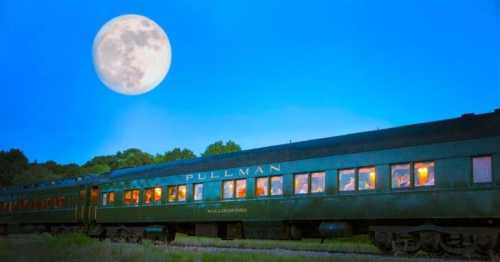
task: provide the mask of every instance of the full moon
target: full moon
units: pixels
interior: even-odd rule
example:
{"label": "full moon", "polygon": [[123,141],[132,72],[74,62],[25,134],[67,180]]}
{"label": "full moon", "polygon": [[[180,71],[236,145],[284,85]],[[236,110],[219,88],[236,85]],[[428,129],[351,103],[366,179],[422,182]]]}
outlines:
{"label": "full moon", "polygon": [[143,94],[155,88],[165,77],[170,67],[171,61],[171,47],[167,36],[160,26],[150,19],[146,17],[138,15],[121,15],[107,22],[99,31],[94,39],[93,48],[93,59],[95,68],[100,79],[107,87],[116,92],[127,95],[136,95]]}

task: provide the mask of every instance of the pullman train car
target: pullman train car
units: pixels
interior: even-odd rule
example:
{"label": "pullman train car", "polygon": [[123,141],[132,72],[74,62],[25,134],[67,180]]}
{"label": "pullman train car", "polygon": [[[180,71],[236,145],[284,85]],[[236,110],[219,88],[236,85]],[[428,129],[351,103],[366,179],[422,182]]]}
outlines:
{"label": "pullman train car", "polygon": [[0,231],[4,233],[21,232],[57,232],[80,231],[96,237],[136,242],[146,238],[174,241],[176,232],[227,239],[245,238],[266,239],[300,239],[304,237],[318,237],[325,238],[355,234],[368,234],[375,245],[384,252],[403,252],[412,253],[421,250],[438,253],[445,252],[464,255],[499,250],[500,222],[500,111],[478,115],[468,114],[459,118],[249,150],[227,154],[112,171],[106,174],[7,188],[0,190]]}

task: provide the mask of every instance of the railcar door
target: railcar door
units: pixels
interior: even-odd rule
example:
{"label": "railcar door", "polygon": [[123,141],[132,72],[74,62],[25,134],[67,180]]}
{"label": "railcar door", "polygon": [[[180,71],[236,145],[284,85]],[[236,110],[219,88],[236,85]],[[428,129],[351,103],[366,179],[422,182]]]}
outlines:
{"label": "railcar door", "polygon": [[86,187],[82,187],[84,188],[80,188],[79,195],[75,208],[75,219],[77,222],[85,224],[86,220],[86,216],[88,203],[88,188]]}
{"label": "railcar door", "polygon": [[97,215],[97,209],[99,198],[99,187],[97,186],[92,186],[90,189],[90,199],[88,209],[88,223],[90,224],[96,221]]}

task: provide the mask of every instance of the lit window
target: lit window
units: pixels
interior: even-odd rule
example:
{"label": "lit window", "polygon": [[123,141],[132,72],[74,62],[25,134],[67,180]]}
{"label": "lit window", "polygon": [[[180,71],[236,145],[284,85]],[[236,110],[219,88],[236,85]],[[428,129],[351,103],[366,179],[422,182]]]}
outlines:
{"label": "lit window", "polygon": [[420,162],[414,164],[415,184],[415,186],[419,187],[422,186],[431,186],[435,185],[434,166],[434,162]]}
{"label": "lit window", "polygon": [[355,170],[353,169],[348,169],[344,170],[340,170],[339,173],[339,191],[354,191],[355,189]]}
{"label": "lit window", "polygon": [[476,183],[491,183],[492,181],[492,157],[490,156],[484,156],[482,157],[474,157],[473,160],[473,182]]}
{"label": "lit window", "polygon": [[153,189],[151,188],[147,189],[146,189],[144,193],[144,204],[151,204],[153,197]]}
{"label": "lit window", "polygon": [[200,184],[194,184],[194,199],[195,201],[202,200],[203,198],[203,184],[199,183]]}
{"label": "lit window", "polygon": [[376,171],[374,167],[371,167],[367,168],[360,168],[358,171],[358,189],[361,190],[373,190],[375,189],[376,175]]}
{"label": "lit window", "polygon": [[245,179],[239,179],[241,180],[236,180],[236,198],[245,198],[246,196],[246,190],[247,180]]}
{"label": "lit window", "polygon": [[324,192],[325,190],[325,174],[326,173],[322,172],[311,173],[311,193],[315,193]]}
{"label": "lit window", "polygon": [[107,204],[109,205],[114,204],[115,200],[115,192],[109,192],[107,197],[108,201]]}
{"label": "lit window", "polygon": [[224,181],[223,184],[223,199],[229,199],[234,197],[234,180],[230,180],[228,181]]}
{"label": "lit window", "polygon": [[177,200],[177,186],[169,186],[168,189],[168,202],[173,202]]}
{"label": "lit window", "polygon": [[411,183],[410,174],[410,164],[401,164],[397,165],[393,165],[391,168],[392,186],[392,188],[406,188],[410,187]]}
{"label": "lit window", "polygon": [[283,193],[282,186],[283,188],[283,177],[281,176],[272,176],[271,179],[271,195],[282,195]]}
{"label": "lit window", "polygon": [[154,195],[153,200],[156,202],[161,202],[162,193],[162,189],[161,187],[157,187],[155,188],[154,189]]}
{"label": "lit window", "polygon": [[125,191],[124,194],[124,204],[130,204],[132,197],[132,192],[130,191]]}
{"label": "lit window", "polygon": [[138,205],[139,201],[139,197],[140,191],[138,190],[132,190],[132,200],[131,204]]}
{"label": "lit window", "polygon": [[186,201],[187,191],[187,186],[185,185],[179,185],[178,188],[178,201]]}
{"label": "lit window", "polygon": [[94,203],[98,203],[98,197],[99,191],[97,187],[93,187],[91,190],[91,202]]}
{"label": "lit window", "polygon": [[309,175],[307,174],[296,174],[294,178],[294,190],[295,194],[307,194],[308,192],[308,179]]}
{"label": "lit window", "polygon": [[102,205],[102,206],[106,206],[108,202],[107,203],[107,199],[108,193],[102,193],[102,199],[101,197]]}
{"label": "lit window", "polygon": [[267,196],[268,194],[269,181],[268,177],[262,177],[256,179],[256,196]]}

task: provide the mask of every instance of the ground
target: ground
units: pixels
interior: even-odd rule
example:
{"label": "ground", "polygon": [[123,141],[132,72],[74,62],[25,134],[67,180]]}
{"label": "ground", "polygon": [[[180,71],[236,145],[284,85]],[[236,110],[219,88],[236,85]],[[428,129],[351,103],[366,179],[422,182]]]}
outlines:
{"label": "ground", "polygon": [[320,244],[318,240],[291,241],[243,240],[226,241],[210,238],[189,237],[184,235],[179,235],[176,241],[171,245],[156,245],[152,242],[147,240],[141,244],[119,243],[113,243],[107,240],[99,241],[80,234],[69,234],[54,236],[47,234],[39,235],[13,235],[0,239],[0,261],[86,261],[202,261],[206,262],[215,261],[259,261],[302,262],[355,261],[428,261],[428,258],[412,258],[380,256],[367,241],[366,237],[359,237],[328,241],[324,244]]}

